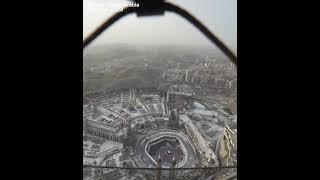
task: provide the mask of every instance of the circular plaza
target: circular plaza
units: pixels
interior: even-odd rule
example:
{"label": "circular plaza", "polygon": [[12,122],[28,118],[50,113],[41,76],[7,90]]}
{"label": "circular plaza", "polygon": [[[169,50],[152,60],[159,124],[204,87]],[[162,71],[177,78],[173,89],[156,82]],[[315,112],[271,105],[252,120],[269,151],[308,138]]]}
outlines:
{"label": "circular plaza", "polygon": [[141,136],[137,142],[137,146],[136,157],[141,157],[141,161],[138,163],[145,167],[157,167],[157,160],[161,157],[161,166],[165,168],[170,168],[173,160],[177,163],[176,167],[195,167],[198,161],[194,148],[190,142],[186,135],[181,132],[173,130],[160,130],[150,133],[146,134],[145,136]]}

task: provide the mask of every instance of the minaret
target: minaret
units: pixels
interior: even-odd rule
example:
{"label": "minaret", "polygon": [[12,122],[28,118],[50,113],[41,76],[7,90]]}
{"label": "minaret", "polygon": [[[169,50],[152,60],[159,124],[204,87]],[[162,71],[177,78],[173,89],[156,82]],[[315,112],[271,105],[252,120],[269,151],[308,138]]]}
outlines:
{"label": "minaret", "polygon": [[135,92],[136,91],[132,90],[132,95],[134,101],[136,99]]}
{"label": "minaret", "polygon": [[188,70],[186,68],[186,76],[185,74],[186,78],[185,76],[185,81],[188,82]]}
{"label": "minaret", "polygon": [[173,157],[171,166],[172,170],[171,169],[169,178],[171,180],[175,180],[175,172],[176,164],[177,164],[174,158],[174,155]]}
{"label": "minaret", "polygon": [[122,121],[123,125],[123,129],[122,127],[123,135],[123,144],[124,148],[127,148],[128,144],[128,134],[126,133],[128,133],[127,129],[126,120],[124,120]]}
{"label": "minaret", "polygon": [[131,134],[132,136],[131,129],[131,121],[128,119],[124,119],[123,122],[123,144],[125,148],[126,148],[131,145],[131,141],[132,139]]}
{"label": "minaret", "polygon": [[164,98],[162,98],[161,102],[161,106],[163,110],[163,115],[167,114],[166,113],[164,102]]}
{"label": "minaret", "polygon": [[158,167],[157,174],[157,178],[155,179],[160,180],[161,180],[161,170],[160,170],[162,167],[161,163],[162,163],[161,157],[159,153],[157,161],[157,169]]}

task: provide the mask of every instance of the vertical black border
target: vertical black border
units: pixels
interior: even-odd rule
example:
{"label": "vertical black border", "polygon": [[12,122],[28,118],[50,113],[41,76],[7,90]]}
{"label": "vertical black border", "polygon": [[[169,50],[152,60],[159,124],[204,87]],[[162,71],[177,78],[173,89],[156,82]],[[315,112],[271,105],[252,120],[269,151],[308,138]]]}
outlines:
{"label": "vertical black border", "polygon": [[3,69],[2,74],[4,81],[2,91],[4,108],[3,113],[2,135],[4,148],[3,163],[8,167],[3,171],[10,177],[4,179],[14,179],[20,176],[24,179],[56,179],[82,179],[82,81],[83,64],[82,60],[83,20],[83,1],[72,1],[58,2],[13,2],[14,10],[6,6],[10,10],[4,17],[9,24],[3,26],[3,30],[8,31],[3,33],[3,51],[7,56],[2,64]]}

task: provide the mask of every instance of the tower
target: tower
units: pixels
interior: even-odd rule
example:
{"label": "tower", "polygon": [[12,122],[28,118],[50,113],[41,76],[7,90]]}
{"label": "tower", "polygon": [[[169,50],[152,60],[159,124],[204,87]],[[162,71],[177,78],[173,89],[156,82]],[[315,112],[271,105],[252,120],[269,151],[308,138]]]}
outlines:
{"label": "tower", "polygon": [[132,144],[131,139],[132,139],[131,136],[132,132],[131,134],[131,121],[127,119],[126,119],[124,120],[123,121],[124,126],[123,129],[123,143],[125,148],[126,148]]}
{"label": "tower", "polygon": [[174,158],[174,155],[173,157],[171,166],[172,170],[171,168],[170,173],[169,179],[171,180],[175,180],[175,169],[177,164]]}
{"label": "tower", "polygon": [[186,69],[185,81],[188,82],[188,70]]}
{"label": "tower", "polygon": [[161,180],[161,173],[162,163],[161,165],[162,162],[160,154],[159,153],[157,160],[157,169],[158,167],[157,172],[157,176],[156,180]]}

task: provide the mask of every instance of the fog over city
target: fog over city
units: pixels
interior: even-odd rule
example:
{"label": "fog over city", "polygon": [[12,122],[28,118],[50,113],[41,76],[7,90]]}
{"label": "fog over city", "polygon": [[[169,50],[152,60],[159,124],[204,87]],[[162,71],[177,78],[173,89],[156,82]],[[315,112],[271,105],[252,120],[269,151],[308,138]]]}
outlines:
{"label": "fog over city", "polygon": [[[93,42],[92,45],[110,43],[126,43],[135,45],[140,44],[148,45],[152,44],[157,45],[186,45],[213,46],[198,30],[185,20],[176,14],[166,12],[164,16],[143,17],[139,18],[134,14],[129,15],[123,18],[112,26]],[[170,2],[174,3],[184,8],[196,17],[223,41],[236,54],[237,46],[237,0],[201,0],[197,1],[191,0],[171,0]],[[84,38],[98,26],[102,22],[116,12],[118,8],[128,4],[131,1],[123,0],[83,0],[83,36]]]}

